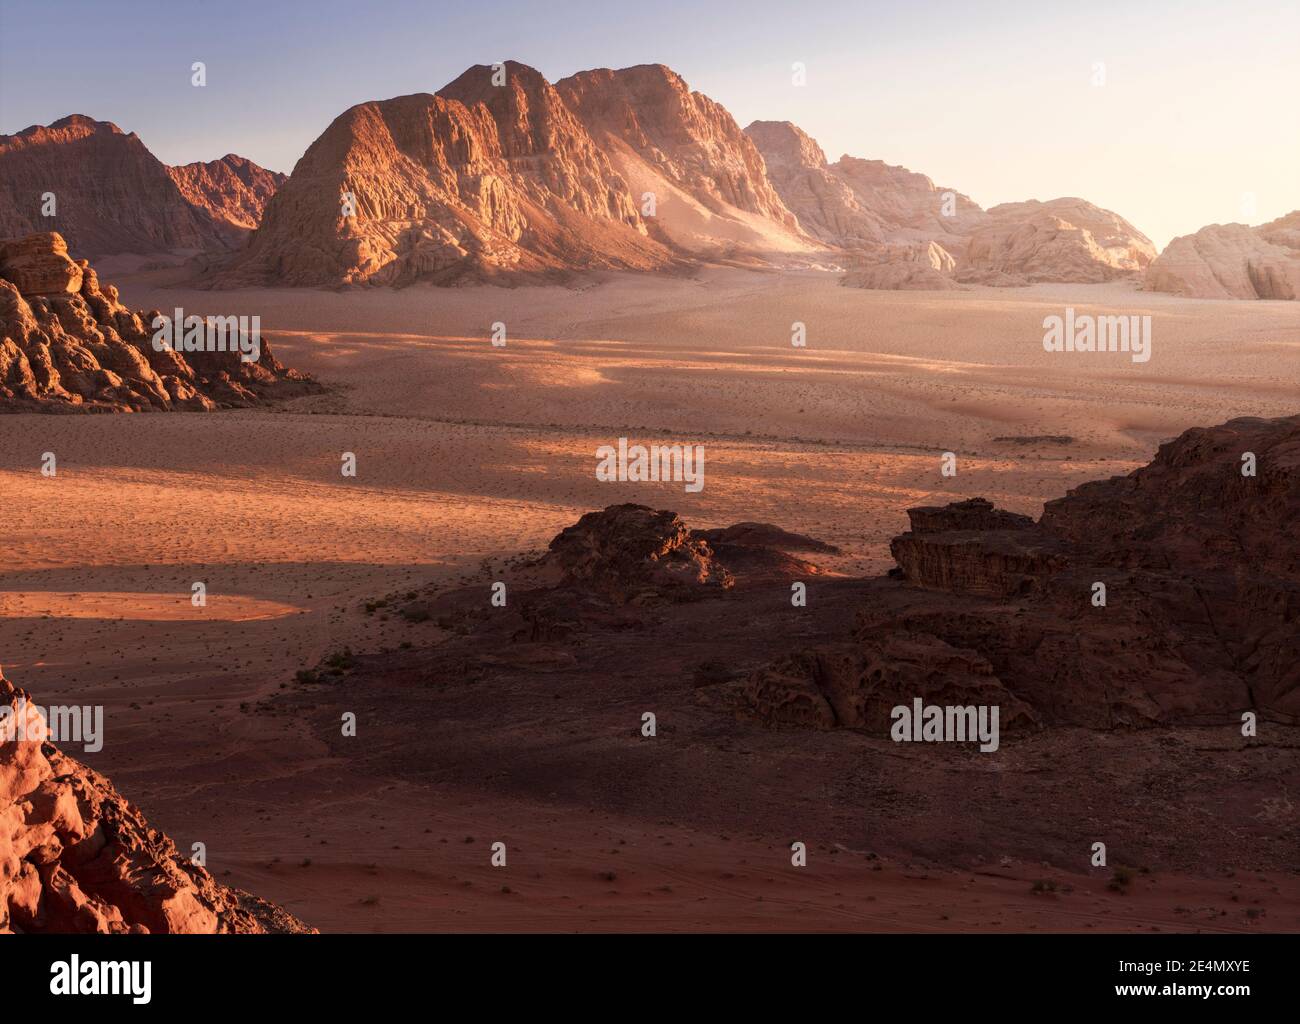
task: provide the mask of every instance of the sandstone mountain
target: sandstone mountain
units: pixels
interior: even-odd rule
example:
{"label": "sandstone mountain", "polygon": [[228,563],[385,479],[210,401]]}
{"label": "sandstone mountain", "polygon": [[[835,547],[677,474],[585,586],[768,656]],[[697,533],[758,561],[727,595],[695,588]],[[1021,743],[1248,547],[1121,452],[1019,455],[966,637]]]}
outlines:
{"label": "sandstone mountain", "polygon": [[753,140],[763,157],[769,178],[790,209],[796,211],[801,228],[825,244],[849,248],[871,247],[883,242],[891,228],[881,214],[861,201],[849,184],[829,167],[825,154],[816,141],[790,122],[754,121],[744,131]]}
{"label": "sandstone mountain", "polygon": [[43,710],[0,674],[0,933],[301,933],[315,931],[279,907],[244,891],[220,885],[206,869],[182,855],[170,838],[151,827],[140,811],[120,795],[107,778],[66,754],[49,740],[49,723]]}
{"label": "sandstone mountain", "polygon": [[602,69],[581,72],[557,83],[556,89],[597,141],[642,204],[648,192],[656,209],[645,221],[674,244],[693,253],[717,256],[735,249],[762,252],[806,252],[814,248],[774,187],[759,149],[721,104],[691,89],[679,75],[663,65],[653,63],[618,70]]}
{"label": "sandstone mountain", "polygon": [[671,265],[673,254],[649,235],[628,187],[551,85],[533,69],[510,62],[504,85],[493,85],[493,68],[473,67],[437,95],[422,94],[357,105],[338,117],[298,162],[288,182],[268,204],[263,223],[220,284],[259,283],[296,285],[389,284],[545,273],[574,269],[651,269]]}
{"label": "sandstone mountain", "polygon": [[728,112],[662,64],[584,71],[552,84],[530,66],[474,66],[438,92],[364,103],[345,112],[314,142],[270,201],[248,246],[204,284],[333,286],[526,280],[592,270],[678,270],[704,261],[756,265],[851,263],[858,271],[849,282],[871,287],[952,288],[960,281],[1014,285],[1040,281],[1097,281],[1138,272],[1154,254],[1149,241],[1119,217],[1078,200],[1012,204],[986,212],[966,196],[901,167],[846,156],[832,166],[814,141],[789,122],[756,122],[743,132]]}
{"label": "sandstone mountain", "polygon": [[[113,124],[74,114],[47,126],[32,126],[12,136],[0,136],[0,238],[14,238],[37,232],[58,231],[80,257],[127,253],[149,254],[231,249],[245,240],[265,199],[283,178],[233,155],[211,164],[169,168],[159,162],[134,133],[126,134]],[[54,216],[43,215],[50,195],[54,203]]]}
{"label": "sandstone mountain", "polygon": [[1300,211],[1295,211],[1277,220],[1254,228],[1242,224],[1210,225],[1191,235],[1175,238],[1149,267],[1145,277],[1145,287],[1149,290],[1202,298],[1265,299],[1295,300],[1300,297]]}
{"label": "sandstone mountain", "polygon": [[235,232],[252,232],[260,223],[266,204],[274,193],[287,181],[287,175],[266,170],[253,162],[235,154],[228,154],[218,160],[168,167],[167,171],[187,201],[193,206],[205,209],[214,217],[228,225]]}
{"label": "sandstone mountain", "polygon": [[313,380],[280,365],[263,337],[256,361],[243,362],[239,351],[157,351],[153,344],[155,311],[134,313],[119,302],[117,288],[101,285],[87,260],[72,261],[62,236],[48,232],[0,244],[0,412],[200,410],[252,405],[322,390]]}
{"label": "sandstone mountain", "polygon": [[1097,282],[1139,274],[1156,255],[1152,243],[1123,218],[1077,198],[1004,204],[985,211],[957,190],[938,186],[924,175],[878,161],[846,156],[830,165],[817,142],[790,122],[755,121],[746,130],[764,156],[771,180],[804,229],[828,245],[849,251],[847,285],[866,288],[952,289],[962,282],[1016,286],[1043,281]]}
{"label": "sandstone mountain", "polygon": [[879,161],[846,156],[831,165],[818,143],[791,122],[756,121],[745,129],[764,155],[772,181],[804,227],[828,245],[848,249],[873,249],[884,244],[939,243],[948,253],[959,254],[971,232],[988,223],[986,213],[963,193],[937,185],[925,175]]}

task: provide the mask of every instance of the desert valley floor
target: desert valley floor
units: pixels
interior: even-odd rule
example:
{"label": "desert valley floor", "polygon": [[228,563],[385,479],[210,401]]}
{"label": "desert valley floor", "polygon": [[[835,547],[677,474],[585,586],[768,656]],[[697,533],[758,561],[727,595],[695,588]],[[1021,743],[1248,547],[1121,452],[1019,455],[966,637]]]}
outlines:
{"label": "desert valley floor", "polygon": [[[941,816],[923,833],[871,808],[837,807],[844,829],[808,836],[780,826],[780,809],[673,815],[524,791],[501,779],[490,756],[442,777],[401,771],[372,756],[350,758],[274,698],[330,652],[387,650],[437,637],[439,626],[366,611],[363,602],[427,585],[509,579],[510,567],[588,511],[626,500],[674,510],[696,528],[756,519],[819,538],[843,550],[822,564],[853,577],[885,572],[907,508],[983,495],[1005,509],[1037,516],[1045,501],[1084,481],[1132,471],[1181,430],[1245,415],[1284,416],[1300,411],[1300,312],[1295,303],[1185,300],[1117,284],[909,293],[840,288],[833,273],[710,269],[693,278],[619,276],[571,287],[196,292],[175,286],[176,271],[102,267],[132,308],[258,314],[280,360],[338,388],[267,412],[109,416],[14,415],[1,418],[0,645],[6,674],[46,703],[104,704],[109,744],[84,756],[184,849],[202,841],[217,879],[257,892],[322,930],[390,931],[531,929],[1252,930],[1263,912],[1269,930],[1300,930],[1300,879],[1282,851],[1235,850],[1210,863],[1152,861],[1126,894],[1107,889],[1110,871],[1087,872],[1087,836],[1026,845],[1015,832],[946,838]],[[1042,351],[1043,318],[1069,305],[1082,312],[1153,313],[1153,358]],[[594,450],[619,438],[704,444],[706,485],[598,483]],[[893,757],[886,742],[839,736],[844,758]],[[1239,808],[1250,819],[1295,818],[1288,797]],[[1154,765],[1162,747],[1202,741],[1171,735],[1137,738]],[[806,839],[816,870],[790,868],[791,840]],[[511,849],[508,873],[488,866],[488,846],[501,839]],[[800,792],[795,778],[785,795],[794,802],[828,803],[826,792]],[[207,581],[208,607],[189,604],[192,581]],[[44,451],[58,454],[57,479],[38,472]],[[341,453],[357,453],[357,478],[340,476]],[[720,804],[746,780],[719,776]],[[944,451],[960,458],[956,477],[939,475]],[[806,324],[807,348],[790,346],[793,322]],[[494,321],[507,325],[504,349],[488,341]],[[539,743],[553,726],[540,716],[534,724]]]}

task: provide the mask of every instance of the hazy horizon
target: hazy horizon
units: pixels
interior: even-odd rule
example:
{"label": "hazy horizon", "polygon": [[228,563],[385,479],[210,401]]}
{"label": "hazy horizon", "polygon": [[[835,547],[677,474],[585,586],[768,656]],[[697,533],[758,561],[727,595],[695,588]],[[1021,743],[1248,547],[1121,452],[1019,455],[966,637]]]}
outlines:
{"label": "hazy horizon", "polygon": [[[1300,12],[1248,1],[1228,15],[1207,6],[1099,4],[1082,11],[1044,11],[1021,1],[972,7],[936,0],[900,9],[875,3],[827,3],[803,10],[794,24],[772,3],[695,7],[673,0],[654,8],[578,2],[557,14],[502,0],[466,7],[396,0],[360,10],[339,0],[274,8],[239,0],[216,7],[136,0],[107,7],[80,0],[9,0],[0,11],[0,132],[9,134],[79,112],[136,133],[161,161],[175,165],[235,153],[285,173],[336,116],[357,103],[440,89],[471,65],[511,59],[538,68],[551,82],[585,69],[662,62],[730,111],[742,128],[753,120],[790,120],[816,139],[832,162],[845,154],[906,166],[989,207],[1004,202],[1075,195],[1119,213],[1163,248],[1173,237],[1215,222],[1263,223],[1300,207],[1300,121],[1292,101],[1300,92],[1300,64],[1292,59]],[[62,36],[55,63],[29,42],[77,20],[93,20],[96,29]],[[190,65],[206,63],[207,87],[190,86]],[[807,85],[792,85],[791,65],[805,65]],[[1095,85],[1097,62],[1105,63],[1104,84]]]}

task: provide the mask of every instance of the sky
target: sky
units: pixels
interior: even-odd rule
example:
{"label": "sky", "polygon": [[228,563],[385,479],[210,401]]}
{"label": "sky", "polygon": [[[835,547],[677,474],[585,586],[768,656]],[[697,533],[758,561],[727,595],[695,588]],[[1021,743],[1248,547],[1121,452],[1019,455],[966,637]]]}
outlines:
{"label": "sky", "polygon": [[[742,127],[755,119],[793,121],[818,140],[832,161],[846,154],[901,164],[988,206],[1010,201],[1079,196],[1126,217],[1162,248],[1174,236],[1217,222],[1261,223],[1300,207],[1300,0],[1030,2],[823,0],[596,2],[379,0],[0,0],[0,134],[79,112],[135,132],[158,158],[171,165],[236,153],[285,172],[337,115],[358,102],[438,89],[472,65],[510,59],[534,66],[552,81],[588,68],[663,62],[728,109]],[[194,61],[206,64],[207,86],[190,85]],[[806,84],[792,83],[795,62],[805,67]]]}

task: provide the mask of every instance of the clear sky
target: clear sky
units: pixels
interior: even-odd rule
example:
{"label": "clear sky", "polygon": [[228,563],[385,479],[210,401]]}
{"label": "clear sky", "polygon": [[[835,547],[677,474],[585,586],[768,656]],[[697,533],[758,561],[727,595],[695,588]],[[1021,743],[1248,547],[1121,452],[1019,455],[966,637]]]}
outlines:
{"label": "clear sky", "polygon": [[[818,140],[832,160],[844,153],[903,164],[988,205],[1022,199],[1078,195],[1127,217],[1159,245],[1208,223],[1242,220],[1259,224],[1300,206],[1300,0],[1186,0],[949,2],[945,0],[745,0],[476,1],[398,0],[0,0],[0,132],[9,133],[77,111],[136,132],[160,159],[172,164],[236,153],[285,172],[334,117],[356,102],[438,89],[470,65],[514,58],[555,79],[586,68],[662,62],[729,109],[743,127],[754,119],[792,120]],[[201,60],[207,65],[207,87],[192,88],[190,65]],[[807,85],[791,85],[791,64],[806,65]],[[1093,85],[1095,63],[1105,63],[1105,85]]]}

